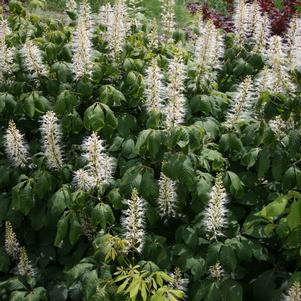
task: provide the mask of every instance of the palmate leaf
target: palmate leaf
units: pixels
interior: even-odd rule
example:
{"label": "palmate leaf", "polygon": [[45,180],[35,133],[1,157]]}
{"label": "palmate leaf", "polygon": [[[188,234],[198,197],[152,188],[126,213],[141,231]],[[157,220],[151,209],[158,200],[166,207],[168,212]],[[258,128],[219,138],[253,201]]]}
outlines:
{"label": "palmate leaf", "polygon": [[115,219],[113,212],[111,208],[108,204],[101,203],[99,204],[98,204],[93,208],[91,216],[91,220],[94,225],[100,225],[102,229],[106,229],[106,226],[114,223]]}
{"label": "palmate leaf", "polygon": [[153,301],[177,301],[181,300],[184,296],[185,295],[184,292],[170,288],[166,286],[159,289],[158,290],[151,298],[150,300]]}
{"label": "palmate leaf", "polygon": [[103,110],[100,104],[95,104],[86,109],[84,116],[84,125],[86,129],[93,131],[100,131],[104,126],[104,118],[105,118]]}
{"label": "palmate leaf", "polygon": [[14,210],[20,211],[23,215],[28,215],[30,211],[34,206],[35,205],[35,201],[32,184],[33,184],[31,180],[29,179],[25,179],[25,180],[21,182],[14,187],[12,191],[12,201],[11,205]]}
{"label": "palmate leaf", "polygon": [[285,196],[278,198],[264,207],[258,215],[268,219],[272,221],[274,219],[280,216],[284,211],[285,210],[289,199]]}
{"label": "palmate leaf", "polygon": [[143,130],[139,135],[135,146],[137,153],[143,155],[149,153],[151,159],[155,159],[160,150],[162,154],[162,147],[165,136],[164,132],[160,130],[148,129],[147,130]]}
{"label": "palmate leaf", "polygon": [[194,170],[192,161],[189,156],[185,156],[184,154],[177,153],[179,154],[174,155],[170,155],[168,161],[164,162],[163,169],[164,173],[169,177],[172,179],[181,181],[181,182],[185,183],[188,187],[192,187],[194,182],[195,170]]}
{"label": "palmate leaf", "polygon": [[242,301],[243,299],[243,294],[242,287],[235,281],[229,279],[229,280],[224,281],[221,285],[221,290],[223,297],[225,301]]}
{"label": "palmate leaf", "polygon": [[225,179],[225,184],[230,188],[230,192],[234,194],[237,194],[242,191],[245,185],[244,184],[238,176],[237,174],[231,171],[227,171]]}
{"label": "palmate leaf", "polygon": [[71,212],[69,216],[69,241],[71,245],[73,245],[78,241],[80,237],[83,233],[83,229],[80,222],[79,218],[78,218],[76,213],[72,212]]}
{"label": "palmate leaf", "polygon": [[301,198],[299,198],[292,203],[289,213],[287,217],[287,223],[291,231],[292,231],[300,225],[301,217]]}
{"label": "palmate leaf", "polygon": [[34,288],[31,292],[25,291],[14,291],[10,296],[10,300],[17,301],[22,301],[20,300],[27,301],[48,301],[46,289],[42,287],[36,287],[38,288]]}

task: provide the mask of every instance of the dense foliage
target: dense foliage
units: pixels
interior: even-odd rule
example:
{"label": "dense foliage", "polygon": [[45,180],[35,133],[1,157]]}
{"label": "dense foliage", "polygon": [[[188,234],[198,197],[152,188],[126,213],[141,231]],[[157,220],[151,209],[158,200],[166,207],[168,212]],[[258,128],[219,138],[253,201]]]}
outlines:
{"label": "dense foliage", "polygon": [[240,0],[233,17],[234,32],[225,34],[211,23],[198,19],[189,38],[174,25],[173,0],[163,0],[161,24],[146,20],[137,5],[138,1],[129,1],[128,5],[119,0],[113,5],[102,6],[98,15],[92,15],[86,1],[77,8],[75,1],[68,1],[67,12],[69,18],[67,22],[42,19],[26,10],[19,1],[10,1],[8,16],[2,16],[0,24],[0,114],[0,188],[0,299],[14,301],[116,300],[173,301],[185,299],[195,301],[284,300],[300,300],[301,206],[301,143],[300,122],[301,104],[300,89],[301,20],[293,18],[286,37],[272,36],[269,31],[269,20],[256,3],[248,4]]}

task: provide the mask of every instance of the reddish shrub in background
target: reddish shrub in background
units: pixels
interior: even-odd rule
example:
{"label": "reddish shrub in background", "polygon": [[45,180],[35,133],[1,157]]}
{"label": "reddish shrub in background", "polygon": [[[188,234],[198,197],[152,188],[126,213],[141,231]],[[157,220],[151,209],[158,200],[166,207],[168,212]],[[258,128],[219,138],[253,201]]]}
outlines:
{"label": "reddish shrub in background", "polygon": [[259,3],[263,11],[268,13],[270,18],[271,22],[272,29],[274,34],[276,34],[280,35],[285,32],[287,28],[291,18],[296,12],[297,11],[297,7],[301,5],[301,1],[291,0],[286,0],[282,1],[283,3],[283,7],[284,8],[280,9],[277,8],[272,0],[258,0]]}
{"label": "reddish shrub in background", "polygon": [[[286,32],[287,28],[292,16],[297,12],[297,8],[301,6],[301,0],[283,0],[282,2],[283,4],[281,9],[275,6],[274,0],[258,0],[258,2],[261,7],[263,12],[267,12],[270,18],[271,22],[272,30],[274,34],[280,35]],[[234,2],[233,0],[224,0],[227,2],[228,12],[228,16],[226,16],[221,13],[214,10],[210,8],[207,4],[203,5],[199,2],[195,3],[188,3],[187,7],[193,15],[201,10],[205,19],[212,19],[216,26],[224,29],[229,32],[231,32],[233,28],[231,19],[233,14],[234,6],[233,8]]]}

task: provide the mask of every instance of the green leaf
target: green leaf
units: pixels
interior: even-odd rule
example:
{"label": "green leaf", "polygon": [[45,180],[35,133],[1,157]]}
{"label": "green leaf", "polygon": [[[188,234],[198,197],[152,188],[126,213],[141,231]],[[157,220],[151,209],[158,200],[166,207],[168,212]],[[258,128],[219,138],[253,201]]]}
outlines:
{"label": "green leaf", "polygon": [[198,242],[198,238],[197,231],[194,229],[190,227],[188,227],[183,229],[182,234],[183,240],[187,246],[188,245],[193,251],[197,246]]}
{"label": "green leaf", "polygon": [[215,301],[222,300],[222,298],[221,291],[217,283],[212,283],[209,288],[206,298],[203,300],[208,301]]}
{"label": "green leaf", "polygon": [[84,125],[86,129],[94,131],[99,131],[103,128],[105,124],[104,117],[104,113],[102,108],[100,104],[98,103],[95,104],[87,108],[84,114]]}
{"label": "green leaf", "polygon": [[51,210],[51,215],[55,218],[56,218],[62,214],[63,212],[67,207],[68,200],[70,203],[70,195],[68,189],[64,187],[63,187],[54,194],[53,195],[49,202],[50,212]]}
{"label": "green leaf", "polygon": [[72,73],[70,68],[68,64],[69,63],[63,62],[55,62],[51,67],[52,70],[56,73],[57,77],[60,82],[66,82],[72,78]]}
{"label": "green leaf", "polygon": [[154,178],[154,171],[151,169],[146,169],[143,174],[142,177],[142,179],[140,185],[140,192],[142,197],[148,200],[153,200],[157,199],[159,190],[156,182]]}
{"label": "green leaf", "polygon": [[9,209],[10,199],[10,195],[6,193],[0,193],[0,220],[7,220],[7,218],[6,217]]}
{"label": "green leaf", "polygon": [[102,229],[106,229],[106,226],[114,223],[115,219],[113,212],[111,208],[108,204],[103,203],[99,203],[101,204],[98,204],[93,208],[91,218],[92,218],[92,222],[96,227],[96,225],[100,225]]}
{"label": "green leaf", "polygon": [[136,119],[133,115],[126,113],[118,117],[118,132],[122,137],[126,137],[126,139],[129,134],[130,136],[131,131],[133,131],[136,127],[137,123]]}
{"label": "green leaf", "polygon": [[221,243],[217,242],[218,243],[214,243],[210,245],[209,245],[206,259],[206,263],[210,266],[215,264],[218,260],[219,259],[219,255],[222,245]]}
{"label": "green leaf", "polygon": [[135,74],[136,73],[132,71],[130,72],[129,72],[126,78],[126,81],[129,86],[133,86],[133,87],[137,86],[138,82],[137,78]]}
{"label": "green leaf", "polygon": [[129,286],[125,292],[125,293],[129,293],[131,300],[136,300],[136,298],[140,289],[141,284],[142,286],[143,280],[144,279],[139,278],[137,279],[132,281],[132,282]]}
{"label": "green leaf", "polygon": [[25,297],[24,301],[46,301],[48,300],[47,296],[47,292],[45,288],[43,287],[36,287],[38,288],[34,288],[31,292],[27,293],[26,298]]}
{"label": "green leaf", "polygon": [[255,165],[256,161],[257,161],[258,155],[260,151],[260,149],[258,148],[253,148],[255,149],[251,149],[244,157],[243,156],[242,163],[247,166],[248,169]]}
{"label": "green leaf", "polygon": [[206,273],[206,261],[202,258],[189,258],[186,262],[186,268],[191,270],[191,273],[193,277],[196,281]]}
{"label": "green leaf", "polygon": [[151,130],[151,132],[148,138],[148,144],[147,148],[150,154],[151,158],[155,159],[159,152],[163,143],[163,140],[164,136],[162,131],[158,130]]}
{"label": "green leaf", "polygon": [[26,292],[22,291],[15,291],[11,293],[10,298],[9,300],[12,301],[22,301],[26,300],[26,298],[27,292],[25,291]]}
{"label": "green leaf", "polygon": [[218,122],[214,118],[210,117],[206,117],[208,118],[204,118],[204,120],[200,122],[198,122],[194,125],[198,125],[200,128],[204,128],[205,131],[207,135],[213,137],[211,138],[215,138],[218,136],[219,132],[220,131]]}
{"label": "green leaf", "polygon": [[230,191],[234,194],[236,194],[243,190],[244,185],[243,183],[238,176],[238,175],[233,172],[229,171],[227,171],[226,175],[227,175],[225,180],[227,185],[231,186],[230,187]]}
{"label": "green leaf", "polygon": [[223,281],[221,287],[221,292],[223,296],[223,300],[226,301],[242,301],[243,299],[243,291],[241,285],[237,282],[233,280],[229,279]]}
{"label": "green leaf", "polygon": [[211,190],[211,186],[210,182],[207,182],[205,178],[201,178],[197,181],[196,185],[196,189],[197,195],[199,199],[208,199],[209,194]]}
{"label": "green leaf", "polygon": [[80,115],[77,111],[73,111],[72,113],[66,114],[63,117],[61,121],[62,123],[63,128],[65,132],[70,133],[76,134],[80,133],[83,127],[83,122]]}
{"label": "green leaf", "polygon": [[55,105],[55,108],[56,112],[62,115],[68,112],[72,113],[77,104],[77,99],[76,97],[72,92],[68,90],[63,90],[65,91],[61,92],[57,98]]}
{"label": "green leaf", "polygon": [[36,93],[34,95],[34,101],[35,111],[42,114],[48,110],[50,109],[50,107],[48,99]]}
{"label": "green leaf", "polygon": [[221,150],[225,152],[237,152],[241,153],[243,150],[243,145],[240,138],[235,134],[233,133],[229,133],[231,134],[225,134],[221,136],[220,143]]}
{"label": "green leaf", "polygon": [[282,181],[284,189],[288,189],[287,190],[291,189],[295,186],[296,182],[296,177],[295,168],[294,166],[290,166],[286,171],[283,177],[283,179]]}
{"label": "green leaf", "polygon": [[133,166],[126,171],[121,180],[119,185],[121,193],[123,193],[127,195],[130,195],[134,187],[139,188],[141,183],[142,177],[142,173],[141,175],[142,169],[141,171],[141,166]]}
{"label": "green leaf", "polygon": [[191,109],[193,113],[200,112],[202,112],[205,116],[209,116],[210,112],[212,112],[211,100],[210,96],[204,95],[197,95],[191,98],[189,104],[190,102]]}
{"label": "green leaf", "polygon": [[49,295],[50,301],[66,301],[68,297],[68,290],[65,284],[61,283],[63,284],[57,284],[52,287],[49,291]]}
{"label": "green leaf", "polygon": [[30,95],[26,97],[23,101],[23,109],[26,115],[32,118],[35,114],[35,106],[34,99],[32,94],[30,94]]}
{"label": "green leaf", "polygon": [[69,217],[70,226],[69,239],[71,245],[73,245],[77,242],[79,238],[83,233],[82,227],[76,214],[77,213],[71,213]]}
{"label": "green leaf", "polygon": [[5,106],[5,94],[0,94],[0,112],[2,112],[4,110]]}
{"label": "green leaf", "polygon": [[8,93],[0,93],[0,112],[2,112],[5,108],[6,112],[9,108],[14,108],[16,104],[16,102],[14,96]]}
{"label": "green leaf", "polygon": [[12,208],[19,211],[25,215],[28,215],[31,209],[34,207],[35,203],[34,195],[30,180],[26,180],[22,182],[13,187],[12,194]]}
{"label": "green leaf", "polygon": [[114,87],[110,85],[105,85],[101,87],[100,92],[100,101],[105,103],[111,106],[119,106],[123,104],[126,100],[124,96],[121,91],[118,90]]}
{"label": "green leaf", "polygon": [[136,148],[138,154],[139,153],[144,153],[146,151],[147,147],[147,142],[148,138],[152,132],[151,128],[140,132],[137,140],[135,148]]}
{"label": "green leaf", "polygon": [[289,143],[288,147],[289,151],[291,157],[295,157],[296,155],[299,151],[301,144],[301,135],[299,130],[291,130],[289,134]]}
{"label": "green leaf", "polygon": [[260,301],[271,300],[275,300],[279,301],[282,300],[278,297],[282,295],[282,293],[278,285],[277,286],[278,281],[284,282],[284,278],[278,271],[271,270],[267,270],[262,273],[262,274],[258,275],[258,277],[254,283],[253,285],[253,289],[254,299]]}
{"label": "green leaf", "polygon": [[299,200],[294,201],[290,208],[289,214],[288,214],[287,218],[287,222],[290,229],[293,230],[298,227],[301,223],[301,199],[297,199]]}
{"label": "green leaf", "polygon": [[271,221],[279,216],[285,211],[288,201],[288,200],[287,196],[280,196],[282,197],[278,197],[277,199],[270,203],[261,210],[258,214],[260,216],[266,218]]}
{"label": "green leaf", "polygon": [[10,259],[6,252],[5,251],[3,247],[0,247],[0,271],[6,273],[9,271],[10,265]]}
{"label": "green leaf", "polygon": [[107,196],[108,201],[111,203],[114,209],[121,209],[123,205],[122,204],[122,197],[118,189],[114,189],[110,191]]}
{"label": "green leaf", "polygon": [[178,153],[170,157],[168,161],[163,165],[163,169],[165,174],[172,179],[177,180],[181,182],[186,184],[191,190],[192,188],[194,183],[195,175],[195,170],[193,166],[192,167],[192,162],[189,156],[186,156],[183,154]]}
{"label": "green leaf", "polygon": [[298,188],[301,189],[301,170],[299,168],[295,167],[295,171],[296,183]]}
{"label": "green leaf", "polygon": [[35,195],[36,195],[41,199],[50,194],[53,189],[55,188],[56,180],[54,176],[52,176],[50,172],[46,171],[39,171],[35,174],[34,181],[35,179],[34,185],[34,189]]}
{"label": "green leaf", "polygon": [[259,153],[258,166],[258,174],[257,172],[258,178],[262,178],[268,171],[270,167],[271,162],[270,159],[270,153],[271,153],[269,149],[265,148]]}
{"label": "green leaf", "polygon": [[272,161],[271,168],[272,166],[272,174],[274,179],[278,181],[280,181],[282,180],[282,176],[286,169],[287,169],[288,161],[284,152],[277,152],[274,157]]}
{"label": "green leaf", "polygon": [[237,264],[236,254],[235,253],[231,246],[228,246],[226,245],[222,247],[220,254],[220,261],[223,267],[227,270],[234,272]]}
{"label": "green leaf", "polygon": [[78,280],[87,272],[91,271],[93,267],[93,264],[88,262],[79,262],[81,263],[77,264],[73,267],[67,271],[67,283],[71,284],[77,280]]}
{"label": "green leaf", "polygon": [[118,125],[118,120],[115,116],[113,111],[106,105],[105,104],[101,104],[102,107],[105,113],[105,124],[106,126],[110,126],[111,128],[116,129]]}
{"label": "green leaf", "polygon": [[60,219],[57,224],[57,232],[56,237],[54,242],[54,246],[58,247],[59,246],[63,243],[63,241],[67,234],[69,225],[69,212],[67,213],[65,213]]}

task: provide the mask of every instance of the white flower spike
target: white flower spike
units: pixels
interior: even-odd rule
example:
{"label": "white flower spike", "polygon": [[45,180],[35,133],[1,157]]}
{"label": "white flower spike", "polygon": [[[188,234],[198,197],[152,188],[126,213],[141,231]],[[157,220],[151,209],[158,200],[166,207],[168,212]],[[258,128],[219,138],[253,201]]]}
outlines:
{"label": "white flower spike", "polygon": [[285,295],[284,301],[300,301],[301,299],[301,288],[300,283],[299,281],[295,281],[289,289],[286,296]]}
{"label": "white flower spike", "polygon": [[33,78],[36,78],[40,76],[47,76],[48,72],[46,67],[43,62],[42,55],[40,49],[34,44],[32,40],[27,40],[20,51],[22,56],[24,60],[24,65],[28,72],[30,72]]}
{"label": "white flower spike", "polygon": [[163,109],[163,111],[166,117],[166,121],[167,129],[178,125],[184,122],[185,117],[186,113],[186,101],[184,97],[183,93],[185,89],[184,82],[186,78],[186,72],[184,63],[182,58],[178,53],[170,62],[168,72],[168,78],[169,82],[166,89],[166,104]]}
{"label": "white flower spike", "polygon": [[129,28],[127,21],[127,9],[124,0],[117,0],[117,1],[113,9],[113,13],[108,16],[109,17],[107,21],[108,22],[107,29],[105,36],[106,41],[108,42],[108,46],[110,50],[110,54],[114,60],[118,59],[123,50],[126,38]]}
{"label": "white flower spike", "polygon": [[289,27],[286,37],[287,41],[287,55],[290,69],[293,70],[301,67],[301,62],[300,64],[301,56],[301,19],[296,16],[294,16],[291,21]]}
{"label": "white flower spike", "polygon": [[287,69],[286,62],[287,57],[286,54],[286,48],[280,36],[275,35],[270,38],[268,53],[268,63],[271,70],[270,74],[271,90],[272,93],[291,92],[295,91],[295,86],[292,81]]}
{"label": "white flower spike", "polygon": [[19,256],[20,250],[20,245],[18,241],[15,233],[13,229],[12,224],[8,221],[6,221],[5,224],[5,249],[6,253],[14,259],[17,260]]}
{"label": "white flower spike", "polygon": [[233,103],[231,104],[227,114],[226,117],[225,126],[230,129],[236,124],[240,121],[249,116],[250,116],[251,111],[255,94],[254,89],[253,82],[250,76],[247,76],[244,80],[239,86],[238,90],[235,95],[233,99]]}
{"label": "white flower spike", "polygon": [[75,12],[77,8],[77,4],[75,0],[67,0],[66,3],[66,10],[71,12]]}
{"label": "white flower spike", "polygon": [[83,143],[82,147],[84,151],[82,155],[87,164],[84,168],[87,172],[90,178],[93,179],[92,187],[95,187],[101,184],[108,184],[113,178],[114,168],[113,159],[105,154],[104,142],[98,137],[96,133],[92,133],[92,135],[86,138]]}
{"label": "white flower spike", "polygon": [[174,33],[175,29],[175,11],[174,13],[175,4],[174,0],[161,0],[162,6],[162,12],[161,17],[162,21],[161,21],[165,39],[168,42],[172,41],[172,34]]}
{"label": "white flower spike", "polygon": [[63,165],[63,156],[62,152],[61,141],[62,135],[60,126],[58,120],[55,113],[51,111],[49,111],[42,117],[40,130],[42,138],[42,146],[49,168],[56,170],[61,169]]}
{"label": "white flower spike", "polygon": [[219,30],[215,26],[211,20],[210,20],[205,23],[201,33],[196,42],[195,52],[195,56],[197,64],[198,69],[200,73],[203,77],[210,77],[212,70],[220,68],[220,60],[223,56],[224,52],[224,46],[223,37]]}
{"label": "white flower spike", "polygon": [[17,268],[18,268],[18,274],[22,276],[34,276],[34,272],[28,257],[25,247],[22,247],[20,250],[19,260]]}
{"label": "white flower spike", "polygon": [[174,217],[176,216],[177,199],[176,184],[176,183],[166,176],[161,171],[159,182],[159,193],[158,204],[160,216],[163,218]]}
{"label": "white flower spike", "polygon": [[162,108],[162,104],[164,97],[164,92],[165,88],[162,81],[163,77],[163,76],[162,72],[157,64],[156,59],[153,59],[150,65],[147,69],[146,73],[145,86],[146,86],[145,90],[145,94],[146,100],[145,102],[146,108],[148,112],[155,111],[160,111]]}
{"label": "white flower spike", "polygon": [[246,2],[245,0],[237,0],[234,17],[234,34],[235,44],[241,47],[243,46],[247,38],[250,34],[251,30],[251,24],[252,18],[250,18],[251,16],[250,7]]}
{"label": "white flower spike", "polygon": [[204,224],[205,230],[209,239],[217,240],[221,236],[223,236],[223,230],[227,225],[227,218],[228,210],[225,205],[228,203],[228,199],[227,195],[222,179],[222,175],[218,174],[216,178],[215,183],[213,187],[210,195],[211,197],[206,208],[204,212]]}
{"label": "white flower spike", "polygon": [[257,21],[253,35],[254,39],[254,46],[253,51],[257,53],[262,54],[266,57],[267,52],[267,48],[271,34],[271,29],[269,17],[267,13],[266,12],[263,16],[259,16],[258,21]]}
{"label": "white flower spike", "polygon": [[169,286],[174,289],[177,290],[181,290],[179,291],[186,292],[187,290],[187,286],[188,288],[189,281],[187,278],[183,278],[181,270],[179,268],[175,268],[174,272],[172,273],[171,274],[172,281],[170,282]]}
{"label": "white flower spike", "polygon": [[224,271],[220,263],[218,261],[215,265],[211,266],[210,265],[209,271],[211,278],[215,280],[216,281],[220,281],[222,278],[224,274]]}
{"label": "white flower spike", "polygon": [[0,40],[0,71],[3,78],[4,78],[4,74],[10,75],[11,74],[12,74],[14,62],[14,48],[8,48],[5,42]]}
{"label": "white flower spike", "polygon": [[124,229],[124,234],[125,238],[128,242],[128,250],[135,250],[140,253],[142,252],[144,246],[145,232],[145,200],[138,196],[138,192],[135,187],[132,192],[131,200],[127,200],[128,209],[124,210],[123,209],[121,223]]}
{"label": "white flower spike", "polygon": [[94,179],[89,175],[87,171],[83,169],[80,169],[76,171],[75,170],[73,180],[73,184],[77,190],[88,191],[93,187],[94,183]]}
{"label": "white flower spike", "polygon": [[18,167],[25,168],[29,159],[28,146],[24,139],[24,135],[20,133],[20,132],[16,127],[15,123],[11,120],[4,136],[4,140],[5,150],[6,154],[10,161],[15,167]]}
{"label": "white flower spike", "polygon": [[90,76],[93,68],[92,55],[93,55],[92,40],[91,42],[93,31],[93,20],[91,16],[91,10],[89,4],[85,2],[81,5],[77,24],[74,32],[73,39],[73,56],[72,65],[73,73],[75,74],[75,78],[78,79],[85,75]]}

